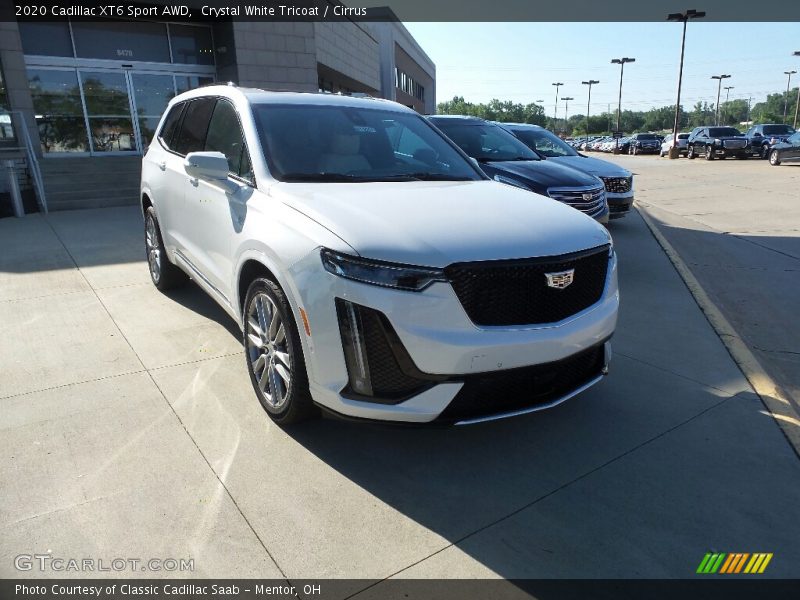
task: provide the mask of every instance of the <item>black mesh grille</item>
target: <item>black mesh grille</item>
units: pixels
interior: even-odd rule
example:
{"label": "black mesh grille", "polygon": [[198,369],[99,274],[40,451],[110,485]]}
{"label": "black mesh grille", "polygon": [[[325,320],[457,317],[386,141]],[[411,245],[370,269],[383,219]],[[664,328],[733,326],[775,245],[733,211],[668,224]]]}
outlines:
{"label": "black mesh grille", "polygon": [[[477,325],[490,326],[537,324],[557,322],[585,309],[599,301],[605,286],[608,258],[608,246],[586,252],[541,259],[528,259],[454,264],[446,268],[445,272],[470,319]],[[559,289],[548,286],[546,274],[567,271],[574,268],[574,280],[567,288]]]}
{"label": "black mesh grille", "polygon": [[573,391],[601,374],[605,363],[604,356],[604,346],[601,344],[560,361],[516,369],[467,377],[461,390],[437,419],[437,421],[446,423],[519,410],[549,403]]}
{"label": "black mesh grille", "polygon": [[604,182],[606,191],[610,193],[628,193],[631,189],[632,181],[632,177],[605,177],[601,178]]}

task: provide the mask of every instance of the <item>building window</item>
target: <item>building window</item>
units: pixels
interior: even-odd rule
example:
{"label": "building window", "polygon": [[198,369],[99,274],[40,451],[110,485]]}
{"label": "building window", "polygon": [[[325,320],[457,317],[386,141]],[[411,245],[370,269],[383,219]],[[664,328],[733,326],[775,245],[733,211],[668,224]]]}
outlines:
{"label": "building window", "polygon": [[76,70],[56,70],[28,69],[28,79],[43,152],[87,152],[89,148]]}
{"label": "building window", "polygon": [[405,93],[414,97],[424,102],[425,96],[425,88],[404,72],[396,67],[395,70],[395,84],[397,89],[399,89]]}
{"label": "building window", "polygon": [[11,115],[6,112],[11,109],[8,101],[6,88],[3,74],[2,67],[0,64],[0,148],[5,146],[14,145],[15,138]]}
{"label": "building window", "polygon": [[211,29],[206,26],[183,25],[144,21],[137,22],[133,28],[130,21],[105,20],[96,22],[74,21],[70,24],[65,22],[19,22],[19,28],[24,54],[38,56],[51,56],[110,60],[202,65],[214,66],[214,56]]}

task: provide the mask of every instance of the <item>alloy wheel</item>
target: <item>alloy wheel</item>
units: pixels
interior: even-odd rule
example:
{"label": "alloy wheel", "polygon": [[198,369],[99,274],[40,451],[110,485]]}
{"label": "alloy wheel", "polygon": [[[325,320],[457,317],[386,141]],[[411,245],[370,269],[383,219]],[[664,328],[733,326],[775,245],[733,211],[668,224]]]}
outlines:
{"label": "alloy wheel", "polygon": [[266,404],[271,410],[278,411],[284,407],[292,390],[291,366],[292,360],[287,340],[286,329],[275,302],[266,293],[259,293],[253,297],[248,310],[246,327],[247,331],[246,337],[248,361],[259,390]]}
{"label": "alloy wheel", "polygon": [[155,283],[159,282],[161,275],[161,264],[162,258],[159,240],[155,222],[153,218],[148,215],[145,227],[145,239],[148,264],[152,279]]}

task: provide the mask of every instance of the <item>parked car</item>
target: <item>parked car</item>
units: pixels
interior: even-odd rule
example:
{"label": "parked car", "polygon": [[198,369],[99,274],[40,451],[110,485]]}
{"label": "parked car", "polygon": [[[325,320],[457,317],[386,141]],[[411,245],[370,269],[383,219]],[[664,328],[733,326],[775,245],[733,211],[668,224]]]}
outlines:
{"label": "parked car", "polygon": [[719,126],[701,126],[693,129],[687,140],[687,158],[692,159],[701,154],[705,156],[706,160],[712,160],[716,158],[724,158],[731,156],[744,159],[749,157],[750,153],[748,140],[743,134],[733,127]]}
{"label": "parked car", "polygon": [[636,133],[630,137],[628,153],[633,155],[659,152],[661,142],[655,134],[649,133]]}
{"label": "parked car", "polygon": [[623,217],[629,212],[634,201],[633,173],[613,163],[581,154],[570,146],[565,144],[547,129],[536,125],[511,123],[498,124],[509,131],[538,154],[547,160],[566,165],[600,178],[604,184],[611,218]]}
{"label": "parked car", "polygon": [[[686,155],[687,149],[687,142],[689,137],[689,133],[678,133],[677,138],[677,147],[679,155]],[[672,147],[676,145],[673,141],[673,134],[668,134],[661,143],[660,152],[660,157],[663,157],[667,155]]]}
{"label": "parked car", "polygon": [[759,124],[750,128],[745,134],[750,146],[751,153],[765,159],[769,157],[771,148],[780,142],[785,142],[795,131],[793,127],[783,124]]}
{"label": "parked car", "polygon": [[476,117],[458,116],[432,116],[428,119],[439,128],[469,156],[478,161],[484,172],[495,180],[540,194],[567,204],[604,223],[609,220],[609,211],[603,182],[596,177],[562,164],[544,160],[513,135],[500,126]]}
{"label": "parked car", "polygon": [[153,284],[161,291],[184,282],[189,276],[237,322],[242,330],[245,365],[258,400],[272,419],[284,426],[317,414],[317,408],[349,417],[406,422],[469,423],[534,411],[556,405],[599,381],[606,372],[618,308],[617,264],[609,232],[587,216],[560,203],[490,180],[462,151],[415,111],[392,102],[335,95],[272,92],[211,85],[173,97],[142,160],[141,196],[147,261]]}
{"label": "parked car", "polygon": [[769,161],[771,165],[776,166],[780,165],[782,161],[787,160],[791,161],[800,160],[800,132],[795,132],[785,141],[776,143],[770,150]]}

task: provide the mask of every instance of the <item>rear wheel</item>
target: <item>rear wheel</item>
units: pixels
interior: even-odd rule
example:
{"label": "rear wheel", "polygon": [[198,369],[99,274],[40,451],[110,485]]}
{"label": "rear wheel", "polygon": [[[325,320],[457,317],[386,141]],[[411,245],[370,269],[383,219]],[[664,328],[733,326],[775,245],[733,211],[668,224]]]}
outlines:
{"label": "rear wheel", "polygon": [[251,283],[247,292],[243,322],[245,354],[250,379],[259,401],[272,420],[281,425],[289,425],[315,416],[317,411],[311,399],[306,369],[299,335],[290,305],[280,287],[269,279],[259,278]]}
{"label": "rear wheel", "polygon": [[714,160],[714,151],[712,146],[706,146],[705,149],[705,159],[709,161]]}
{"label": "rear wheel", "polygon": [[763,144],[760,151],[760,157],[763,159],[769,159],[771,155],[770,150],[770,148],[768,144]]}
{"label": "rear wheel", "polygon": [[690,159],[694,159],[695,157],[694,147],[693,145],[689,145],[687,149],[687,158]]}
{"label": "rear wheel", "polygon": [[777,166],[781,164],[780,157],[778,150],[774,149],[770,152],[769,157],[769,163],[774,166]]}
{"label": "rear wheel", "polygon": [[151,279],[156,288],[162,291],[181,285],[187,280],[186,274],[168,260],[154,207],[150,206],[145,213],[145,235],[146,255]]}

